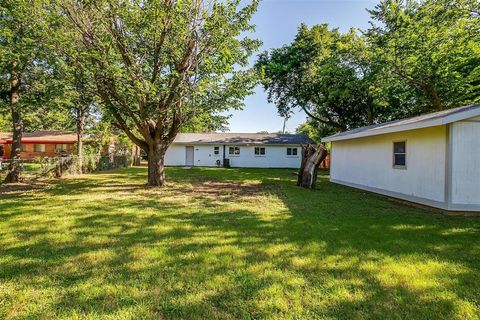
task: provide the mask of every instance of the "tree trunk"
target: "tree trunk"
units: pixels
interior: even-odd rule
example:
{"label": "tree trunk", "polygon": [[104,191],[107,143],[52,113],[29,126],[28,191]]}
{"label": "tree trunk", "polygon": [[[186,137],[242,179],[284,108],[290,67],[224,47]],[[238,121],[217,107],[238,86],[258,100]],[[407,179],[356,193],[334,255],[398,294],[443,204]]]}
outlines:
{"label": "tree trunk", "polygon": [[327,151],[324,145],[324,143],[316,148],[311,145],[302,146],[302,160],[301,165],[298,176],[297,185],[303,187],[311,189],[315,189],[319,165],[325,159],[327,155]]}
{"label": "tree trunk", "polygon": [[428,84],[423,87],[423,89],[426,95],[433,107],[436,111],[440,111],[444,110],[444,107],[440,98],[438,95],[438,93],[434,87],[434,86]]}
{"label": "tree trunk", "polygon": [[135,145],[134,147],[133,164],[135,166],[140,166],[141,164],[141,151],[140,147],[139,147]]}
{"label": "tree trunk", "polygon": [[20,178],[20,172],[19,163],[21,152],[21,142],[23,131],[23,123],[22,118],[17,106],[20,99],[20,93],[19,93],[21,81],[16,69],[18,63],[14,62],[12,64],[12,69],[10,77],[10,105],[12,117],[13,129],[12,146],[10,160],[11,160],[6,177],[4,181],[6,183],[14,183],[19,182]]}
{"label": "tree trunk", "polygon": [[77,145],[78,167],[78,173],[81,175],[83,172],[83,139],[84,129],[85,115],[85,111],[81,105],[77,109]]}
{"label": "tree trunk", "polygon": [[154,187],[165,186],[166,184],[164,168],[164,159],[167,148],[160,144],[156,144],[149,147],[148,156],[148,180],[147,185]]}

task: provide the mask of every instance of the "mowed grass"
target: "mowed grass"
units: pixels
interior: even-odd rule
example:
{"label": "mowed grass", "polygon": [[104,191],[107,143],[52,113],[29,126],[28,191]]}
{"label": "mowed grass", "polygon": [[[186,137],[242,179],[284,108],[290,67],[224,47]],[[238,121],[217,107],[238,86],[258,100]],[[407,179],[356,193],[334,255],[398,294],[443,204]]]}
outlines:
{"label": "mowed grass", "polygon": [[168,168],[167,175],[170,185],[163,189],[146,189],[143,184],[146,178],[146,168],[132,168],[113,172],[67,178],[28,192],[0,188],[0,262],[0,318],[11,319],[313,319],[478,319],[480,312],[480,219],[445,216],[432,209],[414,207],[376,195],[329,183],[326,175],[321,177],[316,192],[295,187],[295,170]]}

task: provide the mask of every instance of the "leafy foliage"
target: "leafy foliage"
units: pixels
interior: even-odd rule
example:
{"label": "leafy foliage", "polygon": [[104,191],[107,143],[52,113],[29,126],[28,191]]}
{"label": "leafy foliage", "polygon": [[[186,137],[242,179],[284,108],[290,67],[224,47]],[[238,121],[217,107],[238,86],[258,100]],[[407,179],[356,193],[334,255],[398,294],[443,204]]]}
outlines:
{"label": "leafy foliage", "polygon": [[[205,118],[223,120],[217,116],[219,112],[232,108],[242,108],[244,96],[251,93],[256,82],[253,70],[246,69],[249,56],[260,46],[260,42],[241,35],[245,32],[254,30],[249,21],[259,2],[254,0],[248,5],[240,6],[240,0],[215,1],[193,0],[152,0],[148,1],[138,0],[126,2],[102,0],[93,2],[87,1],[62,0],[62,8],[72,25],[82,39],[95,81],[98,95],[115,125],[126,133],[129,138],[146,152],[149,158],[149,185],[165,185],[163,161],[166,150],[186,122],[195,127],[195,119]],[[212,121],[212,126],[218,125],[219,121]]]}
{"label": "leafy foliage", "polygon": [[372,123],[387,121],[439,110],[461,106],[480,101],[480,5],[479,1],[465,0],[452,1],[442,0],[412,1],[405,0],[384,0],[370,11],[372,17],[371,28],[361,35],[352,30],[343,35],[337,29],[329,29],[327,25],[316,25],[309,29],[304,24],[300,27],[297,36],[291,44],[262,54],[258,59],[257,68],[262,71],[264,88],[268,92],[269,100],[276,104],[280,115],[287,116],[299,109],[305,111],[310,118],[307,124],[298,130],[305,131],[317,130],[314,136],[322,136]]}
{"label": "leafy foliage", "polygon": [[256,65],[263,75],[263,84],[268,93],[269,100],[276,103],[280,115],[288,116],[297,109],[303,110],[314,120],[325,126],[331,127],[337,130],[343,130],[373,122],[375,109],[374,92],[370,90],[370,80],[375,75],[370,53],[363,39],[352,30],[346,34],[342,34],[336,29],[329,29],[327,25],[316,25],[310,29],[303,24],[299,29],[298,33],[292,44],[273,50],[269,53],[265,52],[260,56]]}
{"label": "leafy foliage", "polygon": [[83,41],[93,62],[97,88],[103,102],[119,127],[126,131],[132,140],[147,151],[156,136],[168,142],[173,139],[181,126],[193,117],[242,106],[244,95],[249,93],[253,85],[251,71],[236,70],[235,65],[246,66],[248,57],[258,46],[259,42],[247,38],[239,39],[241,33],[253,28],[247,23],[257,6],[256,2],[237,11],[239,1],[215,2],[210,6],[202,1],[134,1],[130,3],[107,1],[93,3],[66,1],[64,7],[68,15],[82,36]]}
{"label": "leafy foliage", "polygon": [[0,107],[3,111],[12,106],[9,104],[10,78],[13,72],[19,76],[21,98],[14,108],[24,114],[36,111],[43,114],[45,110],[49,110],[59,102],[55,98],[56,88],[54,66],[55,62],[54,55],[53,40],[55,36],[55,28],[54,15],[50,14],[49,2],[38,0],[31,1],[23,0],[5,0],[0,3]]}
{"label": "leafy foliage", "polygon": [[479,72],[480,66],[480,5],[479,1],[463,0],[451,1],[443,0],[411,1],[403,0],[384,0],[370,11],[372,18],[372,27],[367,33],[368,38],[375,52],[386,73],[399,77],[407,84],[416,90],[412,98],[416,107],[414,112],[418,113],[445,109],[480,101],[478,86],[480,82]]}

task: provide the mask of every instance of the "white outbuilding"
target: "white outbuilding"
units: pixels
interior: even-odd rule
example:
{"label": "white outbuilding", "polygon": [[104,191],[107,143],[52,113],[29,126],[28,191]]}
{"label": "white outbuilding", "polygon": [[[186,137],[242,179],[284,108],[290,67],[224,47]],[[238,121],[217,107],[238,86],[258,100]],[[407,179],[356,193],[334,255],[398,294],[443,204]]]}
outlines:
{"label": "white outbuilding", "polygon": [[472,105],[382,124],[363,127],[325,138],[322,142],[331,142],[331,181],[337,183],[401,199],[447,210],[458,211],[480,211],[480,105]]}
{"label": "white outbuilding", "polygon": [[244,133],[180,133],[166,152],[165,159],[166,166],[199,166],[208,167],[223,166],[228,161],[228,166],[235,167],[274,168],[296,168],[300,167],[301,161],[301,144],[315,143],[303,134],[266,134]]}

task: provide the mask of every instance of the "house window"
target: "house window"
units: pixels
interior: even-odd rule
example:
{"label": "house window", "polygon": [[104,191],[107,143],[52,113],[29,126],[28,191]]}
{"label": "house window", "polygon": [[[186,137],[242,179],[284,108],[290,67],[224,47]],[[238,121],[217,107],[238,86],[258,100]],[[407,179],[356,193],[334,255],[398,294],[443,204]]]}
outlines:
{"label": "house window", "polygon": [[298,148],[287,148],[287,156],[297,156],[298,154]]}
{"label": "house window", "polygon": [[265,147],[255,147],[254,152],[255,156],[264,156],[266,153]]}
{"label": "house window", "polygon": [[407,142],[404,141],[400,142],[394,142],[393,145],[393,164],[394,168],[406,168],[406,143]]}
{"label": "house window", "polygon": [[240,155],[240,148],[238,147],[229,147],[229,155]]}
{"label": "house window", "polygon": [[34,144],[34,152],[45,152],[45,144]]}
{"label": "house window", "polygon": [[220,147],[214,147],[214,155],[217,156],[220,154]]}
{"label": "house window", "polygon": [[21,144],[21,149],[20,147],[21,151],[22,152],[26,152],[27,150],[27,145],[23,144]]}
{"label": "house window", "polygon": [[67,144],[57,144],[56,143],[55,148],[56,153],[63,153],[67,152]]}

